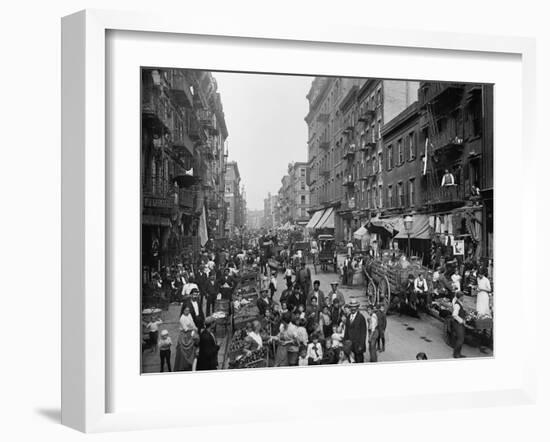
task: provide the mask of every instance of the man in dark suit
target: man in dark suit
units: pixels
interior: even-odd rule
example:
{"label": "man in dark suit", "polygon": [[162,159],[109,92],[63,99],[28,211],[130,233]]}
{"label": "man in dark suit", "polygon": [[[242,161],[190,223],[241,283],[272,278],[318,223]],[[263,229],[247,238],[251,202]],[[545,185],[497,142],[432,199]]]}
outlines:
{"label": "man in dark suit", "polygon": [[365,345],[367,332],[367,326],[365,317],[358,311],[359,307],[359,302],[353,298],[349,304],[350,314],[346,322],[345,333],[344,340],[349,340],[352,344],[352,349],[356,363],[360,363],[364,362]]}
{"label": "man in dark suit", "polygon": [[205,329],[200,333],[199,346],[199,353],[197,361],[197,370],[216,370],[218,365],[218,354],[219,346],[217,343],[214,333],[215,318],[209,316],[205,322]]}
{"label": "man in dark suit", "polygon": [[213,313],[215,303],[217,296],[220,292],[220,288],[217,281],[216,282],[215,274],[211,272],[210,276],[206,282],[205,286],[206,304],[206,315],[208,316]]}
{"label": "man in dark suit", "polygon": [[199,299],[199,292],[198,288],[193,288],[190,293],[190,299],[187,304],[182,305],[182,315],[186,305],[189,307],[191,316],[192,316],[193,320],[199,331],[203,328],[205,321],[205,316],[201,305]]}

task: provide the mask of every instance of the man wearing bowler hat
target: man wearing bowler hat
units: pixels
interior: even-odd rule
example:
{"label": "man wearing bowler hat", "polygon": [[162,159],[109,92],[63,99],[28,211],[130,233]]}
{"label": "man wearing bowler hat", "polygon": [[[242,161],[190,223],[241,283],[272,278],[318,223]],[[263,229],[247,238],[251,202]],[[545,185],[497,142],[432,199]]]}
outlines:
{"label": "man wearing bowler hat", "polygon": [[352,350],[354,354],[355,362],[360,363],[364,362],[365,345],[367,332],[367,326],[365,318],[359,311],[359,302],[353,297],[349,304],[350,314],[346,322],[344,340],[350,340],[352,344]]}

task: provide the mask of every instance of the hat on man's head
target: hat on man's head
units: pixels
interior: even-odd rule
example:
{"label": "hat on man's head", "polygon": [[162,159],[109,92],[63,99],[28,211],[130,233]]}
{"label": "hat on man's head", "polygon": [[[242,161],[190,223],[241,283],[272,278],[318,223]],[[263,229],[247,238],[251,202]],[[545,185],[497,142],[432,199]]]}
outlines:
{"label": "hat on man's head", "polygon": [[335,285],[339,285],[339,282],[337,281],[332,281],[330,284],[331,286]]}
{"label": "hat on man's head", "polygon": [[161,336],[168,336],[169,334],[168,330],[165,329],[161,331]]}
{"label": "hat on man's head", "polygon": [[360,305],[357,299],[355,298],[351,298],[350,302],[348,304],[349,307],[352,308],[358,308]]}
{"label": "hat on man's head", "polygon": [[216,319],[212,316],[208,316],[205,320],[205,324],[208,328],[209,325],[211,325],[216,322]]}

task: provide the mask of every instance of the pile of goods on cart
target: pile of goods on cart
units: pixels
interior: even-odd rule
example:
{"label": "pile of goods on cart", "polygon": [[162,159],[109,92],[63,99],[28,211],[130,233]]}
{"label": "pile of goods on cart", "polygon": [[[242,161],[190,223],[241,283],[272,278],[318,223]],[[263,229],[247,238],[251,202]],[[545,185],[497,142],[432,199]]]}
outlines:
{"label": "pile of goods on cart", "polygon": [[[493,344],[493,338],[492,334],[493,326],[493,318],[489,315],[481,315],[477,313],[474,298],[469,296],[464,296],[461,300],[463,307],[466,312],[466,316],[465,320],[466,324],[465,342],[471,346],[492,348]],[[454,342],[454,332],[452,322],[452,316],[453,308],[452,301],[445,297],[432,300],[431,307],[432,314],[436,313],[439,317],[445,321],[444,334],[444,338],[447,344],[452,346]]]}
{"label": "pile of goods on cart", "polygon": [[393,297],[398,296],[405,290],[407,285],[409,276],[416,278],[423,273],[427,283],[429,292],[433,291],[432,271],[421,265],[421,260],[417,257],[408,257],[404,254],[393,251],[382,251],[379,257],[366,257],[365,269],[365,273],[367,284],[367,296],[372,303],[384,303],[388,308]]}

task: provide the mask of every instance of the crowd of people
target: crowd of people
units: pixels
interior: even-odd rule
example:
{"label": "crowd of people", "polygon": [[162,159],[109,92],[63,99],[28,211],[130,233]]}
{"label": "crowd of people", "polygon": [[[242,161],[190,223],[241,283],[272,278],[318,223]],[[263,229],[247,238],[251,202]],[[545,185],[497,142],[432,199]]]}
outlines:
{"label": "crowd of people", "polygon": [[385,351],[385,333],[387,321],[384,306],[367,305],[366,314],[359,312],[359,303],[355,298],[346,303],[337,281],[331,282],[329,291],[323,292],[319,279],[312,282],[299,274],[307,275],[307,269],[303,265],[298,273],[285,278],[286,285],[277,302],[268,290],[262,290],[257,304],[263,324],[260,329],[263,333],[262,345],[267,345],[275,366],[317,365],[324,364],[344,364],[365,362],[365,353],[368,353],[367,361],[374,362],[378,360],[377,352]]}

